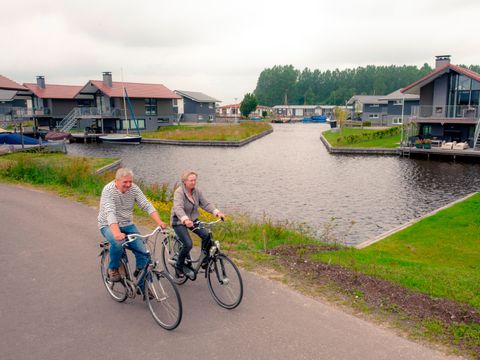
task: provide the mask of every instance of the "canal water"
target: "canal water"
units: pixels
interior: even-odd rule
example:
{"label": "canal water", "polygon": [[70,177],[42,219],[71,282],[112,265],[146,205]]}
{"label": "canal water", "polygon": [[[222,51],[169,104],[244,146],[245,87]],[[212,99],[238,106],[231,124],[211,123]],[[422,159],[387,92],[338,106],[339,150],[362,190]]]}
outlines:
{"label": "canal water", "polygon": [[351,245],[360,243],[472,192],[480,190],[480,164],[474,164],[402,158],[392,156],[360,156],[330,155],[319,139],[321,132],[328,127],[323,124],[274,124],[274,133],[240,148],[196,147],[144,144],[138,145],[84,144],[68,144],[68,154],[101,157],[120,157],[124,165],[133,169],[136,176],[148,183],[164,183],[175,184],[184,169],[193,169],[199,173],[198,186],[216,206],[227,213],[244,213],[259,219],[267,218],[276,221],[304,224],[318,234],[331,234],[330,239]]}

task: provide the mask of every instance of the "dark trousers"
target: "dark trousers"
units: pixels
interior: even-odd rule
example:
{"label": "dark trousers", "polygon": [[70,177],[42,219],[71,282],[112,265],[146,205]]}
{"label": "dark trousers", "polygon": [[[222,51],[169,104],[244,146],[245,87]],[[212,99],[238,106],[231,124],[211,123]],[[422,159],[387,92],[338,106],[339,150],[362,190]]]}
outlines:
{"label": "dark trousers", "polygon": [[[182,269],[186,258],[189,254],[192,247],[192,241],[188,229],[185,225],[172,225],[175,232],[183,246],[182,247],[179,254],[176,265],[177,268]],[[202,251],[206,251],[210,248],[211,237],[210,233],[205,229],[197,229],[194,233],[199,236],[202,240]]]}

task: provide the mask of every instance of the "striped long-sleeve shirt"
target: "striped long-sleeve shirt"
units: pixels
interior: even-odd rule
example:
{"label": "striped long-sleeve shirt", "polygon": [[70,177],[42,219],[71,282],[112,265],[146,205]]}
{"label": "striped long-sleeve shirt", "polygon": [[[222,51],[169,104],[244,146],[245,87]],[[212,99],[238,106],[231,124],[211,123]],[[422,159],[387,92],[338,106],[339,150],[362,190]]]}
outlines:
{"label": "striped long-sleeve shirt", "polygon": [[115,181],[112,181],[105,186],[101,194],[100,207],[98,218],[98,226],[101,228],[116,223],[120,226],[126,226],[132,224],[133,218],[133,210],[135,202],[139,205],[139,207],[150,214],[156,211],[152,204],[148,200],[137,185],[133,184],[129,190],[123,193],[118,190],[115,185]]}

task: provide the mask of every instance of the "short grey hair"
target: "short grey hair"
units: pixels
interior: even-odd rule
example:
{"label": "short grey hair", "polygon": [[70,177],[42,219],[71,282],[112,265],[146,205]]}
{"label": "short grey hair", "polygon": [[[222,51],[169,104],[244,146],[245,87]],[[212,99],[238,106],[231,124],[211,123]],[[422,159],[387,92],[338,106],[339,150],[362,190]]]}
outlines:
{"label": "short grey hair", "polygon": [[116,171],[115,180],[118,180],[126,176],[134,178],[133,177],[134,175],[132,170],[128,168],[120,168]]}
{"label": "short grey hair", "polygon": [[198,175],[195,171],[191,170],[187,170],[183,173],[182,173],[181,177],[181,181],[184,183],[190,175],[196,175],[194,176],[198,177]]}

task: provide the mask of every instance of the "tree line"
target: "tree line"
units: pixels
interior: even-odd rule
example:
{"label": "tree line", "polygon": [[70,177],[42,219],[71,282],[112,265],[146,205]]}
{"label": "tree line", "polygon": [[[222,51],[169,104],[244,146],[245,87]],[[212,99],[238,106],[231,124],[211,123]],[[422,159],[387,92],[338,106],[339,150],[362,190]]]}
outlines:
{"label": "tree line", "polygon": [[[421,67],[408,65],[398,66],[394,65],[386,66],[379,66],[371,65],[349,69],[339,70],[340,69],[322,71],[317,69],[313,70],[306,68],[302,71],[296,69],[291,65],[279,65],[265,69],[260,73],[254,93],[259,105],[271,106],[284,104],[295,105],[311,105],[316,104],[343,105],[352,95],[385,95],[404,87],[418,80],[434,70],[426,63]],[[480,65],[458,65],[480,73]]]}

